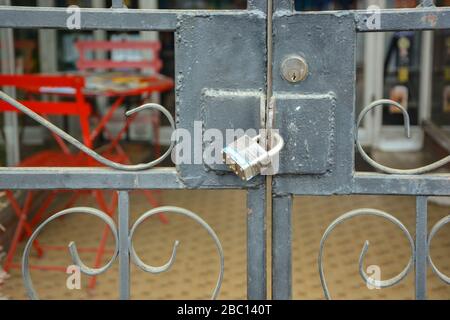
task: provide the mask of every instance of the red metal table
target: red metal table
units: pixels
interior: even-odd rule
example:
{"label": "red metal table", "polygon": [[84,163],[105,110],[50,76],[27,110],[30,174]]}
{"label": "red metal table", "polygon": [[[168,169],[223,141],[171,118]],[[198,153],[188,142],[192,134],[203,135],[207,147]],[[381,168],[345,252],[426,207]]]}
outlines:
{"label": "red metal table", "polygon": [[[143,73],[119,72],[107,72],[101,73],[97,72],[93,73],[86,72],[71,73],[85,77],[86,88],[82,91],[86,97],[100,97],[102,96],[116,99],[106,113],[101,117],[97,126],[91,133],[90,139],[93,142],[106,127],[107,123],[111,120],[114,114],[127,97],[140,96],[147,98],[150,94],[158,92],[164,92],[170,90],[174,87],[174,83],[171,78],[158,74],[153,74],[147,75]],[[74,88],[63,88],[41,87],[39,88],[30,88],[30,90],[41,94],[71,95],[75,94]],[[130,125],[134,118],[130,117],[126,122],[118,136],[113,139],[112,144],[116,145]]]}
{"label": "red metal table", "polygon": [[[133,116],[127,118],[122,129],[115,137],[109,133],[106,126],[120,106],[122,105],[127,97],[142,97],[141,102],[145,101],[152,93],[163,92],[170,90],[175,86],[173,80],[165,76],[158,74],[150,74],[126,72],[77,72],[64,74],[82,76],[85,80],[85,87],[83,90],[83,95],[88,98],[106,97],[114,99],[114,101],[106,113],[102,116],[97,115],[99,119],[97,126],[90,133],[89,139],[91,146],[101,133],[105,132],[111,141],[105,154],[114,149],[119,154],[124,161],[130,163],[129,157],[121,147],[119,143],[123,135],[128,129],[135,117]],[[75,89],[70,87],[63,87],[39,86],[41,87],[26,86],[25,91],[32,94],[45,94],[61,96],[73,96],[77,93]],[[107,205],[104,197],[100,191],[95,191],[94,195],[97,199],[98,203],[103,211],[112,216],[115,210],[117,199],[113,196],[112,202],[110,206]],[[99,266],[106,248],[106,242],[109,230],[106,226],[103,234],[99,248],[87,248],[86,250],[93,250],[97,252],[95,263],[95,267]],[[157,201],[149,191],[144,191],[144,195],[151,205],[155,207],[159,205]],[[155,130],[154,138],[155,144],[155,154],[157,158],[160,155],[158,130]],[[58,270],[65,271],[65,269],[60,267],[41,267],[36,268],[43,270]],[[71,206],[78,198],[81,193],[77,192],[69,201],[68,206]],[[64,250],[65,247],[45,246],[46,249]],[[44,202],[49,202],[53,200],[55,192],[52,192]],[[92,277],[89,287],[94,288],[96,277]],[[160,218],[163,223],[169,222],[164,215],[160,215]],[[155,128],[159,128],[159,117],[157,117],[158,123],[153,123]],[[38,219],[33,219],[31,226],[36,225]],[[37,217],[40,217],[44,211],[37,213]],[[10,265],[13,267],[19,267],[21,266]]]}

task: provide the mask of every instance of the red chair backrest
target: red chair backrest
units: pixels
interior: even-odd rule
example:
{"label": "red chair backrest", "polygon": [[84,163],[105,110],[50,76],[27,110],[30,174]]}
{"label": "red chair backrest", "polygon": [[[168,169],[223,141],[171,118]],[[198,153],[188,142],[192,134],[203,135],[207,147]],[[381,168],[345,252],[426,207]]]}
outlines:
{"label": "red chair backrest", "polygon": [[[77,62],[77,68],[80,70],[94,70],[103,69],[107,70],[128,69],[136,69],[140,70],[149,69],[155,73],[159,73],[163,65],[162,60],[158,57],[161,50],[161,43],[158,41],[125,41],[79,41],[75,44],[79,54],[79,59]],[[151,55],[147,60],[144,54],[143,59],[139,61],[117,61],[110,59],[97,59],[93,60],[87,59],[86,54],[89,51],[102,51],[111,52],[115,50],[151,51]]]}
{"label": "red chair backrest", "polygon": [[[54,101],[20,100],[21,103],[33,111],[41,115],[57,115],[78,116],[79,118],[84,144],[91,146],[90,138],[89,117],[91,113],[91,107],[85,100],[83,93],[83,89],[85,85],[84,78],[79,76],[65,76],[43,75],[0,75],[0,87],[13,87],[17,89],[22,89],[25,93],[60,95],[74,98],[73,101]],[[20,111],[3,101],[0,101],[0,112],[18,112]]]}

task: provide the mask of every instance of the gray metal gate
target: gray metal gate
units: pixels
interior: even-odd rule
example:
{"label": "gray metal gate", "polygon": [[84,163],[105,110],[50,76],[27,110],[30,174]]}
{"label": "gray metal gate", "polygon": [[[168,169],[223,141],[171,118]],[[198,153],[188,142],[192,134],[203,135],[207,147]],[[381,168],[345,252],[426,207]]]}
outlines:
{"label": "gray metal gate", "polygon": [[[144,219],[163,210],[185,215],[202,224],[216,242],[223,268],[223,258],[219,239],[204,221],[193,213],[179,208],[160,208],[147,212],[130,230],[128,218],[128,191],[143,189],[248,189],[248,299],[266,299],[266,202],[267,188],[272,195],[272,298],[277,299],[291,299],[291,208],[293,195],[374,194],[405,195],[417,196],[415,241],[401,222],[385,212],[369,209],[356,210],[346,214],[330,225],[323,237],[319,257],[319,270],[326,295],[329,298],[322,266],[322,250],[328,235],[335,226],[357,215],[373,215],[388,219],[402,230],[411,243],[411,260],[397,277],[379,282],[370,279],[360,267],[363,278],[370,283],[383,287],[395,285],[415,267],[416,299],[425,299],[427,265],[445,282],[450,284],[450,279],[436,268],[427,252],[434,234],[450,220],[445,217],[427,233],[427,196],[450,196],[450,176],[441,174],[422,175],[449,162],[450,156],[433,165],[413,170],[396,170],[381,165],[370,159],[356,140],[358,150],[368,163],[384,173],[368,173],[354,172],[355,134],[364,114],[376,106],[386,104],[384,100],[375,102],[364,110],[356,122],[355,111],[355,46],[357,32],[443,29],[450,28],[450,8],[435,8],[432,1],[422,0],[422,8],[399,10],[327,12],[294,12],[292,0],[248,0],[248,10],[212,11],[157,10],[133,10],[124,8],[121,0],[114,0],[111,9],[81,9],[81,29],[160,31],[174,31],[176,40],[176,127],[194,132],[194,121],[202,121],[204,129],[251,128],[277,128],[285,141],[285,147],[280,156],[280,169],[277,175],[268,178],[260,177],[244,183],[222,165],[180,165],[172,169],[152,168],[156,163],[134,167],[122,166],[99,159],[114,169],[38,169],[4,168],[0,169],[0,189],[15,190],[90,189],[119,190],[119,216],[117,229],[112,219],[98,210],[86,209],[82,213],[96,215],[109,225],[116,240],[115,256],[101,269],[90,269],[79,259],[75,244],[70,246],[71,257],[84,273],[94,275],[106,272],[118,255],[120,267],[120,298],[129,299],[129,267],[131,261],[147,272],[162,272],[170,266],[172,260],[165,266],[157,268],[145,265],[136,254],[132,245],[133,232]],[[0,7],[0,28],[66,28],[67,12],[61,8]],[[11,101],[14,105],[86,153],[98,158],[95,153],[38,117],[25,107]],[[36,298],[27,267],[30,241],[25,249],[23,273],[30,298]],[[218,294],[222,277],[221,272],[213,298]],[[60,212],[51,219],[80,210]],[[399,106],[404,113],[407,130],[409,120],[406,111]],[[361,255],[361,265],[368,248],[367,243]],[[44,224],[34,233],[39,233]]]}

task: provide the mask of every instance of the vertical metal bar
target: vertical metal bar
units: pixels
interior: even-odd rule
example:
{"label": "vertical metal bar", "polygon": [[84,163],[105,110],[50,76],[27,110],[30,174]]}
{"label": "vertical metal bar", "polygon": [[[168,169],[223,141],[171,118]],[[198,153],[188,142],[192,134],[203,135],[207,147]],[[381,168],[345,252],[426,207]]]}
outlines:
{"label": "vertical metal bar", "polygon": [[[94,30],[93,32],[94,40],[97,41],[104,41],[108,40],[107,30]],[[103,60],[107,59],[107,53],[103,50],[96,50],[95,52],[94,50],[95,59],[99,60]],[[92,8],[105,8],[106,6],[106,0],[92,0]],[[100,103],[102,103],[102,107],[106,108],[107,97],[101,97],[103,101]],[[103,71],[101,70],[95,70],[98,71]]]}
{"label": "vertical metal bar", "polygon": [[289,300],[292,296],[292,286],[291,282],[292,278],[292,231],[291,227],[292,207],[292,195],[287,195],[285,196],[274,196],[272,204],[272,298],[275,300]]}
{"label": "vertical metal bar", "polygon": [[[49,74],[56,73],[58,69],[58,53],[57,30],[53,29],[39,29],[38,33],[39,45],[39,56],[40,72],[45,74]],[[55,0],[38,0],[38,6],[43,7],[55,7]]]}
{"label": "vertical metal bar", "polygon": [[[383,98],[384,82],[384,62],[385,40],[385,33],[369,33],[364,35],[364,93],[363,106],[367,106],[374,101]],[[379,108],[367,114],[364,121],[364,129],[359,129],[366,133],[365,135],[361,134],[361,137],[365,137],[365,141],[362,142],[373,147],[379,142],[382,125],[382,110]],[[373,6],[378,7],[381,9],[386,7],[386,0],[368,0],[366,5],[369,7]]]}
{"label": "vertical metal bar", "polygon": [[[368,33],[363,35],[364,39],[364,95],[363,106],[367,106],[374,101],[383,98],[384,80],[384,65],[385,37],[385,33]],[[376,145],[380,136],[382,124],[382,111],[381,108],[368,113],[364,120],[364,129],[359,129],[366,133],[365,135],[361,134],[360,137],[365,137],[365,141],[362,142],[372,147]],[[380,8],[385,8],[386,4],[384,0],[367,0],[367,6],[377,6]]]}
{"label": "vertical metal bar", "polygon": [[[139,9],[159,9],[159,1],[155,0],[139,0]],[[141,39],[145,41],[159,41],[159,33],[152,31],[141,31],[140,34]],[[151,95],[151,102],[161,104],[161,93],[157,92],[153,92]],[[149,60],[152,58],[152,52],[148,51],[142,53],[144,57]],[[156,136],[152,138],[155,139],[157,143],[161,143],[160,139]],[[159,128],[152,128],[152,132],[158,132]],[[152,69],[148,69],[144,71],[151,73]],[[153,123],[149,124],[153,127],[154,125]]]}
{"label": "vertical metal bar", "polygon": [[[20,160],[19,135],[18,130],[18,115],[14,112],[6,112],[4,115],[4,125],[6,153],[6,162],[8,166],[15,166]],[[0,61],[1,63],[1,72],[4,74],[15,74],[15,60],[14,37],[13,29],[0,29],[1,57]],[[7,94],[14,98],[16,95],[16,90],[12,87],[2,88]],[[11,0],[0,0],[0,5],[11,6]]]}
{"label": "vertical metal bar", "polygon": [[119,220],[119,257],[120,279],[120,300],[128,300],[130,297],[130,268],[129,245],[129,193],[125,191],[118,192],[119,196],[118,210]]}
{"label": "vertical metal bar", "polygon": [[267,31],[266,29],[267,37],[267,71],[266,69],[267,74],[266,103],[266,129],[268,134],[266,143],[268,143],[270,148],[270,130],[273,126],[272,122],[273,118],[270,113],[273,112],[272,96],[273,96],[273,41],[273,9],[274,7],[273,0],[267,0]]}
{"label": "vertical metal bar", "polygon": [[[38,29],[38,40],[39,72],[42,74],[52,74],[57,73],[58,69],[58,30],[54,29]],[[64,127],[66,119],[69,123],[69,128],[75,127],[77,130],[69,130],[70,134],[74,135],[78,135],[79,121],[73,117],[66,117],[53,115],[50,120],[60,127]],[[37,0],[37,6],[42,7],[51,8],[55,7],[55,0]],[[43,145],[48,133],[43,127],[39,127],[40,130],[35,133],[36,137],[35,138],[40,140]],[[57,101],[58,97],[51,95],[53,96],[43,96],[40,98],[44,101]]]}
{"label": "vertical metal bar", "polygon": [[[97,96],[95,100],[96,100],[96,106],[101,114],[105,114],[108,109],[108,97],[104,96]],[[108,35],[106,30],[93,30],[93,36],[95,41],[108,41]],[[107,60],[107,52],[103,50],[94,50],[94,58],[97,60]],[[92,0],[92,5],[91,3],[92,8],[106,8],[106,0]],[[75,121],[78,119],[69,119],[72,120],[71,124],[70,131],[79,135],[78,131],[80,130],[78,121]],[[106,71],[99,68],[95,70],[98,72]],[[74,118],[73,116],[69,118]]]}
{"label": "vertical metal bar", "polygon": [[125,6],[123,2],[123,0],[112,0],[112,8],[123,8]]}
{"label": "vertical metal bar", "polygon": [[433,41],[434,31],[422,31],[421,48],[420,76],[419,107],[419,126],[423,121],[430,120],[431,117],[432,101],[433,61],[434,44]]}
{"label": "vertical metal bar", "polygon": [[[267,193],[272,191],[267,189],[271,187],[271,180],[269,176],[263,184],[256,189],[252,189],[248,191],[247,205],[248,209],[247,222],[247,296],[249,300],[263,300],[267,299],[266,244],[267,231],[266,226],[267,204]],[[267,35],[267,88],[266,113],[265,120],[267,116],[272,87],[271,83],[272,43],[272,0],[248,0],[248,10],[260,9],[267,13],[267,27],[266,31]],[[267,128],[267,123],[261,124]]]}
{"label": "vertical metal bar", "polygon": [[[272,130],[274,122],[274,111],[273,90],[273,22],[273,12],[274,4],[273,0],[267,0],[267,8],[266,31],[266,45],[267,49],[266,64],[266,99],[265,118],[264,116],[265,124],[266,134],[263,141],[261,143],[268,151],[271,147],[272,139]],[[266,183],[267,188],[270,188],[272,184],[271,176],[267,176]]]}
{"label": "vertical metal bar", "polygon": [[267,233],[266,220],[266,190],[265,185],[261,185],[258,189],[251,189],[248,191],[247,202],[248,211],[247,218],[247,296],[249,300],[263,300],[267,299],[266,257],[266,237]]}
{"label": "vertical metal bar", "polygon": [[416,199],[416,238],[415,245],[416,249],[415,260],[415,296],[417,300],[426,300],[426,286],[427,264],[428,251],[427,238],[427,196],[418,196]]}
{"label": "vertical metal bar", "polygon": [[[263,144],[268,151],[271,147],[272,139],[272,131],[274,123],[274,109],[275,101],[273,101],[273,34],[273,14],[274,4],[273,0],[267,0],[267,8],[266,45],[267,49],[266,66],[266,77],[267,81],[266,86],[266,105],[265,124],[266,134],[264,138]],[[266,184],[267,188],[271,188],[272,184],[272,177],[267,175]]]}

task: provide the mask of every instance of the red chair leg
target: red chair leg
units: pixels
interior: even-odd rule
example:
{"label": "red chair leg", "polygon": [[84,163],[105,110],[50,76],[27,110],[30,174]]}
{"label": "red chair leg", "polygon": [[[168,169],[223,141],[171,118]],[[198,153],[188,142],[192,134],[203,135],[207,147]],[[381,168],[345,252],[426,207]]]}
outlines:
{"label": "red chair leg", "polygon": [[[20,219],[23,214],[25,217],[25,221],[23,224],[23,229],[29,238],[32,234],[32,229],[27,221],[27,219],[31,205],[31,202],[33,198],[32,192],[30,190],[27,194],[26,200],[23,208],[20,207],[12,192],[10,191],[6,191],[7,198],[12,206],[13,210],[18,218]],[[37,251],[39,257],[41,257],[43,253],[42,248],[37,240],[33,241],[33,245]]]}
{"label": "red chair leg", "polygon": [[79,198],[82,193],[82,191],[76,191],[76,193],[75,191],[64,206],[63,205],[63,210],[69,209],[69,208],[73,207],[76,202]]}
{"label": "red chair leg", "polygon": [[[99,247],[98,247],[96,256],[95,261],[94,268],[98,268],[100,265],[102,261],[103,256],[105,252],[105,249],[108,236],[110,231],[108,226],[105,226]],[[93,276],[90,280],[88,286],[89,289],[94,289],[96,285],[96,276]]]}
{"label": "red chair leg", "polygon": [[3,267],[6,272],[9,272],[10,268],[11,268],[14,255],[17,249],[17,246],[20,241],[20,235],[22,234],[22,230],[24,226],[26,219],[23,215],[19,218],[19,222],[17,226],[6,257],[4,267]]}
{"label": "red chair leg", "polygon": [[153,135],[154,136],[153,141],[155,156],[155,158],[159,158],[161,155],[160,135],[160,121],[161,123],[160,114],[158,113],[152,115],[152,119]]}
{"label": "red chair leg", "polygon": [[100,134],[106,126],[113,116],[115,112],[121,105],[125,98],[126,97],[122,96],[115,101],[105,116],[101,118],[100,122],[91,134],[90,139],[91,141],[95,141],[95,140]]}
{"label": "red chair leg", "polygon": [[30,223],[30,226],[33,228],[40,222],[44,214],[55,198],[56,194],[56,192],[55,191],[51,191],[50,193],[45,199],[42,205],[38,210],[34,217],[33,218]]}
{"label": "red chair leg", "polygon": [[[113,197],[111,202],[111,206],[109,209],[106,203],[103,193],[97,190],[93,192],[101,210],[108,214],[111,218],[114,214],[114,213],[117,206],[118,196],[116,192],[113,192]],[[94,268],[100,267],[105,250],[107,239],[110,231],[108,226],[105,226],[105,228],[97,252],[94,264]],[[88,285],[89,289],[94,289],[96,285],[96,277],[92,277]]]}
{"label": "red chair leg", "polygon": [[[144,190],[143,193],[150,205],[155,208],[159,206],[160,205],[158,201],[153,197],[153,191]],[[160,221],[164,224],[168,224],[169,222],[169,220],[165,214],[162,213],[157,215]]]}
{"label": "red chair leg", "polygon": [[[30,227],[33,229],[40,222],[43,215],[50,205],[54,198],[54,193],[53,191],[45,198],[43,203],[34,216],[29,223]],[[24,233],[22,233],[20,237],[20,242],[24,240]]]}
{"label": "red chair leg", "polygon": [[[19,241],[20,243],[20,238],[24,230],[29,238],[32,234],[31,229],[27,221],[27,218],[30,208],[33,197],[30,191],[27,194],[24,206],[21,210],[18,204],[11,191],[6,191],[6,194],[19,220],[9,249],[5,260],[4,269],[7,273],[10,270],[15,252],[16,252]],[[39,243],[36,239],[33,243],[33,245],[37,251],[38,256],[40,257],[43,255],[43,251],[39,244]]]}
{"label": "red chair leg", "polygon": [[111,141],[110,146],[109,144],[107,152],[108,151],[115,149],[119,154],[126,155],[122,148],[119,144],[124,134],[128,131],[129,127],[136,117],[136,115],[132,115],[126,119],[125,123],[121,130],[117,135],[116,137],[113,137],[111,133],[108,134]]}

